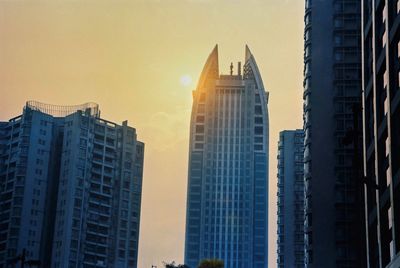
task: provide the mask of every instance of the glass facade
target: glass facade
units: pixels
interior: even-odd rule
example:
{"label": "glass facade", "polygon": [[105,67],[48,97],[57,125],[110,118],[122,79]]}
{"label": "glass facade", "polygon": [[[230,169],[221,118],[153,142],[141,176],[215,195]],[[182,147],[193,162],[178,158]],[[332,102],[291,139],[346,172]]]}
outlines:
{"label": "glass facade", "polygon": [[200,260],[207,258],[223,259],[226,267],[267,267],[268,245],[268,116],[267,106],[268,95],[265,91],[254,58],[246,47],[246,60],[243,70],[243,76],[239,62],[238,73],[229,75],[219,75],[218,66],[218,51],[216,47],[211,54],[203,70],[197,89],[193,93],[194,98],[191,125],[187,210],[185,253],[185,263],[191,267],[197,267]]}

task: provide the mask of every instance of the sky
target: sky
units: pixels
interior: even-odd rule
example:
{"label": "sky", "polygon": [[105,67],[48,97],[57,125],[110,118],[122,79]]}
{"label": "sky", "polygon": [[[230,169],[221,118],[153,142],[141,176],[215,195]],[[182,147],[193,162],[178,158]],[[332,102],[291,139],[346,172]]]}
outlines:
{"label": "sky", "polygon": [[230,62],[244,61],[245,45],[248,44],[257,62],[266,88],[270,93],[269,102],[270,124],[270,142],[269,267],[276,266],[276,159],[279,130],[302,128],[303,28],[304,0],[180,0],[80,1],[75,0],[55,1],[0,1],[0,120],[4,121],[21,113],[26,100],[35,100],[50,104],[71,105],[91,101],[99,103],[102,117],[118,123],[127,120],[137,131],[139,140],[145,142],[145,162],[143,184],[138,268],[161,265],[163,261],[183,263],[187,176],[189,129],[192,95],[204,64],[215,43],[219,46],[220,72],[228,74]]}

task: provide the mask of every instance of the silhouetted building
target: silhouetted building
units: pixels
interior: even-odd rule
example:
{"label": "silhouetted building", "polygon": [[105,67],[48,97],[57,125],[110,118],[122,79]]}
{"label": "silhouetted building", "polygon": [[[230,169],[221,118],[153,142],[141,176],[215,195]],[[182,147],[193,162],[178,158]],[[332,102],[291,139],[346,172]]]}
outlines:
{"label": "silhouetted building", "polygon": [[0,240],[0,267],[7,267],[6,263],[26,249],[27,259],[40,259],[42,267],[136,267],[139,229],[144,143],[137,141],[135,129],[128,126],[126,121],[120,126],[114,123],[101,119],[97,104],[90,103],[79,106],[58,106],[43,104],[36,102],[27,102],[22,115],[0,124],[0,181],[1,185]]}
{"label": "silhouetted building", "polygon": [[400,267],[400,129],[400,94],[399,90],[400,84],[399,76],[400,70],[400,34],[399,21],[400,1],[382,1],[362,0],[363,18],[362,24],[363,42],[363,84],[364,138],[364,172],[366,183],[364,187],[366,198],[365,210],[366,214],[367,238],[368,243],[367,247],[368,267],[381,267],[394,268]]}
{"label": "silhouetted building", "polygon": [[354,156],[361,157],[352,144],[345,145],[343,141],[346,134],[354,126],[353,113],[353,105],[361,103],[361,2],[357,0],[332,0],[320,1],[306,0],[305,15],[304,86],[305,178],[306,201],[305,206],[306,217],[305,221],[306,267],[364,267],[365,256],[364,231],[364,216],[362,212],[362,185],[355,173]]}
{"label": "silhouetted building", "polygon": [[243,74],[239,63],[237,74],[233,74],[232,65],[230,75],[219,75],[218,50],[215,46],[204,67],[197,88],[193,93],[193,104],[190,131],[190,145],[187,208],[185,252],[185,263],[192,268],[196,267],[203,258],[215,258],[223,260],[226,268],[267,267],[268,251],[268,135],[269,129],[267,104],[269,95],[265,90],[254,58],[247,46]]}
{"label": "silhouetted building", "polygon": [[304,268],[304,163],[303,159],[304,151],[304,134],[303,130],[287,130],[280,132],[278,147],[278,175],[278,200],[277,221],[278,225],[277,234],[277,268]]}

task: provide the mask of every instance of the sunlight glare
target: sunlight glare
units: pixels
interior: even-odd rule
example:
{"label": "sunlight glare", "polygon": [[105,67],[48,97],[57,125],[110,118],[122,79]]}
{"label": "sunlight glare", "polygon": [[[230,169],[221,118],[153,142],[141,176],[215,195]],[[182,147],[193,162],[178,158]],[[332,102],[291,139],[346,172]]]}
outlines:
{"label": "sunlight glare", "polygon": [[181,85],[185,86],[186,87],[191,85],[192,83],[192,79],[190,75],[184,75],[180,77],[180,81]]}

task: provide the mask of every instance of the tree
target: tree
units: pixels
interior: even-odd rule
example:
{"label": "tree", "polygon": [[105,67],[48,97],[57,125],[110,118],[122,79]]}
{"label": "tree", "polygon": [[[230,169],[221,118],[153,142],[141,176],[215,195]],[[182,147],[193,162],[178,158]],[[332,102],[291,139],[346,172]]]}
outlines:
{"label": "tree", "polygon": [[177,265],[179,264],[175,264],[174,260],[173,262],[169,263],[164,262],[165,268],[190,268],[186,265],[182,264]]}
{"label": "tree", "polygon": [[224,264],[222,260],[214,259],[204,259],[206,260],[202,260],[199,265],[198,268],[224,268]]}

